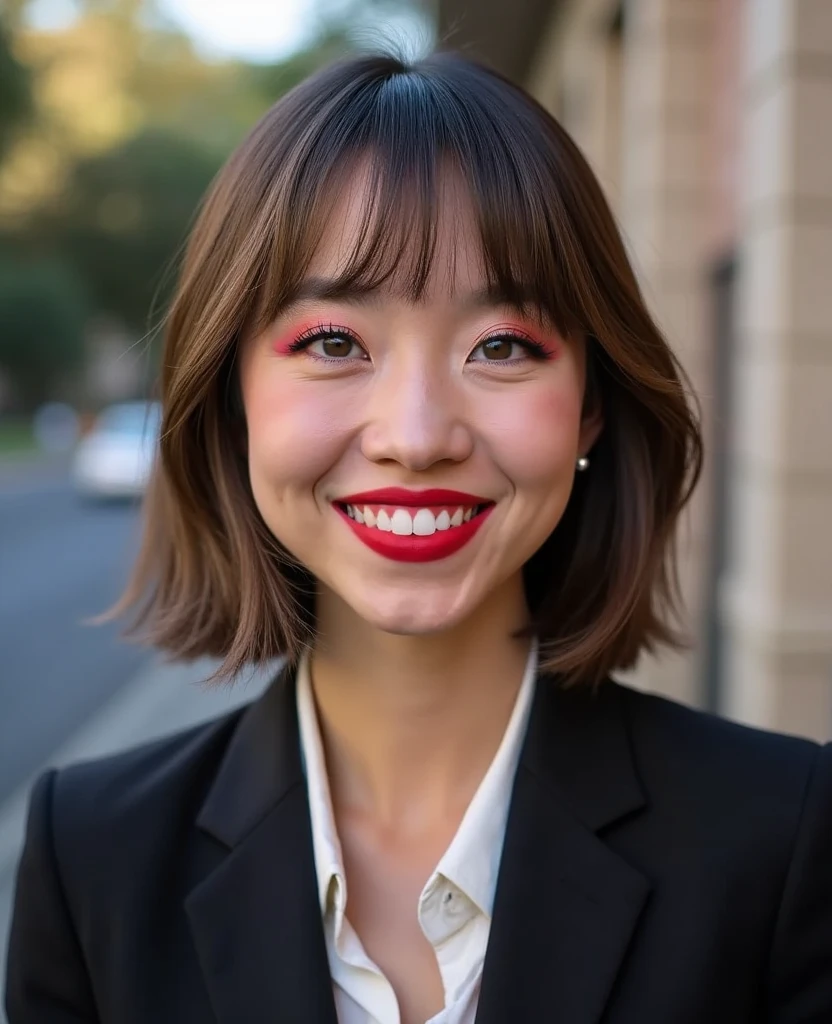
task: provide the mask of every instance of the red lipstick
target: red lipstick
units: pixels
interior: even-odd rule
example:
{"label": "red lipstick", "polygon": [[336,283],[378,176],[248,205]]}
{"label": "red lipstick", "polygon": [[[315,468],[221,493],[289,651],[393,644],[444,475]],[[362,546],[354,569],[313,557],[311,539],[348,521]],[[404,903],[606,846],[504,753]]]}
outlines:
{"label": "red lipstick", "polygon": [[[357,493],[337,499],[332,505],[358,539],[377,554],[395,561],[415,563],[433,561],[448,557],[461,549],[474,537],[494,508],[494,502],[480,496],[454,490],[434,489],[415,491],[393,487]],[[444,512],[444,528],[437,527],[430,535],[409,534],[404,535],[356,521],[347,513],[347,505],[371,511],[376,517],[382,508],[391,517],[397,509],[429,509],[435,517]],[[448,525],[450,515],[460,514],[459,510],[475,510],[469,520],[456,525]]]}

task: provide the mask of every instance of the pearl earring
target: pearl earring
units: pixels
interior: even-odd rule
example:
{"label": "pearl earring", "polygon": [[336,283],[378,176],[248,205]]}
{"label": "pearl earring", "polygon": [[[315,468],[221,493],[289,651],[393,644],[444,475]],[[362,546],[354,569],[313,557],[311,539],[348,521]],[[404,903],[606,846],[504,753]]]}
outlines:
{"label": "pearl earring", "polygon": [[584,472],[589,468],[590,462],[589,458],[586,456],[582,456],[577,459],[576,467],[579,472]]}

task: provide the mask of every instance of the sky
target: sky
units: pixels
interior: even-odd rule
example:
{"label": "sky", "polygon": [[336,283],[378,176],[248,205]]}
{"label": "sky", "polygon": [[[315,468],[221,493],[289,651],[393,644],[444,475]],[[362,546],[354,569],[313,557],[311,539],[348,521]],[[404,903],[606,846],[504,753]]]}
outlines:
{"label": "sky", "polygon": [[[235,57],[253,61],[275,61],[287,56],[308,41],[314,32],[321,8],[332,10],[343,6],[347,0],[157,0],[162,12],[191,36],[200,52],[210,58]],[[76,12],[74,0],[33,0],[28,20],[35,26],[47,29],[64,27],[71,22]],[[397,38],[418,36],[420,28],[410,19],[384,19],[389,23],[377,27],[392,30]]]}
{"label": "sky", "polygon": [[314,0],[160,0],[160,8],[190,34],[204,53],[219,56],[230,55],[255,60],[279,59],[301,46],[314,28],[315,10]]}

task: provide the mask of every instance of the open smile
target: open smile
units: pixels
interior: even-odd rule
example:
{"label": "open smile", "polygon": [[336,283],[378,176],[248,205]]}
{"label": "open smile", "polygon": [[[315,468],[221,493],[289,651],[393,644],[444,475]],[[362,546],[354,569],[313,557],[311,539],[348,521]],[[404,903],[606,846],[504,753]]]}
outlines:
{"label": "open smile", "polygon": [[411,562],[432,561],[447,557],[459,550],[473,538],[495,505],[491,500],[462,492],[435,489],[417,492],[396,488],[351,495],[333,502],[334,507],[360,540],[374,552],[393,560]]}

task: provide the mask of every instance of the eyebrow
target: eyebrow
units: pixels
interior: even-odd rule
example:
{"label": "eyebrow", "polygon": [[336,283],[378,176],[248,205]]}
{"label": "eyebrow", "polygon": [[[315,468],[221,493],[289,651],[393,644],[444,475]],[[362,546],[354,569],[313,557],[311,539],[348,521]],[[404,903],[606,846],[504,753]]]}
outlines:
{"label": "eyebrow", "polygon": [[[310,277],[301,282],[289,299],[285,306],[290,306],[307,300],[340,301],[357,305],[376,305],[381,302],[385,294],[384,287],[364,285],[335,278]],[[460,305],[467,309],[480,309],[484,307],[503,306],[510,306],[520,311],[524,304],[529,303],[529,290],[520,286],[513,288],[511,294],[499,286],[487,286],[459,296]]]}

